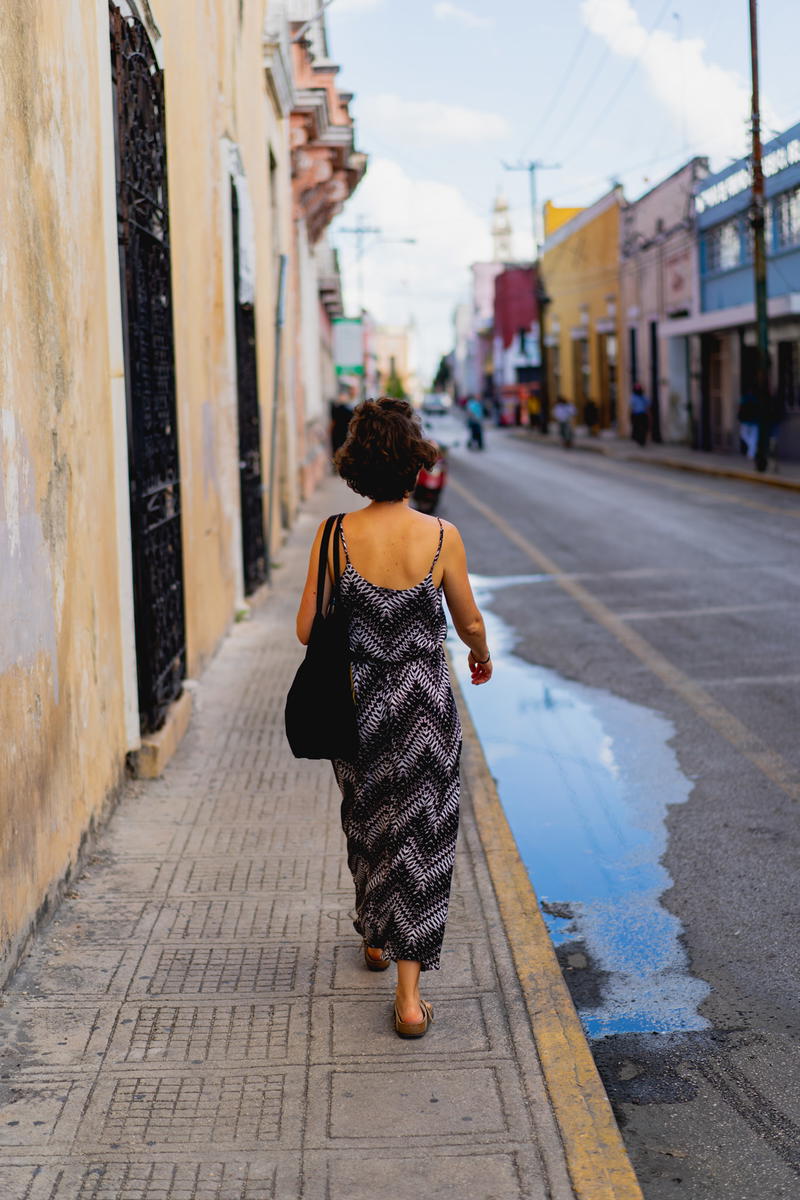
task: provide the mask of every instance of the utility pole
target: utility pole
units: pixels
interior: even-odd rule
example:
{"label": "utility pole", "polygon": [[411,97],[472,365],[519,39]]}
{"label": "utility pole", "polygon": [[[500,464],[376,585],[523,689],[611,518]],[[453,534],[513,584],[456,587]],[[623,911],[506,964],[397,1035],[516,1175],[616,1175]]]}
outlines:
{"label": "utility pole", "polygon": [[767,291],[767,261],[766,252],[764,179],[762,157],[757,16],[757,0],[749,0],[752,84],[752,196],[750,221],[753,232],[753,250],[757,344],[757,368],[756,391],[759,415],[756,466],[761,473],[767,469],[769,438],[769,345]]}
{"label": "utility pole", "polygon": [[541,428],[546,431],[550,409],[548,352],[545,340],[545,305],[549,303],[540,268],[541,245],[539,235],[539,222],[536,174],[537,170],[560,170],[560,164],[548,164],[540,160],[519,161],[515,164],[503,164],[504,169],[511,171],[527,171],[529,178],[535,275],[537,291],[537,303],[539,311],[540,345],[540,374]]}
{"label": "utility pole", "polygon": [[355,237],[356,258],[358,274],[358,303],[359,315],[363,309],[363,258],[366,247],[365,239],[369,235],[378,235],[383,232],[379,227],[366,225],[363,215],[356,218],[357,224],[353,227],[342,227],[337,231]]}
{"label": "utility pole", "polygon": [[530,160],[528,161],[520,161],[515,164],[503,163],[504,169],[511,171],[526,171],[529,176],[530,195],[534,254],[534,262],[538,262],[540,256],[539,219],[536,174],[537,170],[553,170],[560,169],[560,164],[548,164],[539,160]]}
{"label": "utility pole", "polygon": [[355,227],[340,227],[337,232],[355,237],[356,257],[358,269],[358,290],[359,312],[363,310],[363,259],[366,249],[366,236],[371,235],[379,236],[379,244],[416,244],[417,239],[412,237],[380,237],[383,231],[380,227],[367,225],[363,216],[357,216]]}

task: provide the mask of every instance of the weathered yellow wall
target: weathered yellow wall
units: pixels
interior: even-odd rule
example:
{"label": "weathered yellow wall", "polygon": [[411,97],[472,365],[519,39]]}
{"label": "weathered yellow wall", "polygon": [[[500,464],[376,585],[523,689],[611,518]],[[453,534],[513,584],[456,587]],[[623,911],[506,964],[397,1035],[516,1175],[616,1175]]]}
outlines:
{"label": "weathered yellow wall", "polygon": [[[87,831],[113,798],[123,776],[126,751],[132,748],[130,690],[124,683],[133,635],[130,605],[126,469],[115,482],[115,462],[125,464],[124,421],[112,406],[122,400],[116,245],[102,235],[114,226],[109,119],[108,10],[105,0],[76,0],[66,5],[17,0],[0,8],[0,178],[0,612],[0,981],[7,972],[45,900],[74,864]],[[277,114],[265,88],[261,37],[267,0],[200,0],[189,6],[169,0],[151,0],[147,20],[165,68],[168,164],[189,675],[199,676],[233,619],[241,588],[238,443],[228,143],[238,144],[251,191],[257,253],[256,304],[265,486],[269,467],[276,251],[288,245],[290,226],[287,120]],[[268,182],[270,146],[278,162],[281,229],[274,230]],[[279,454],[291,453],[291,431],[285,419]],[[293,466],[281,468],[287,506]]]}
{"label": "weathered yellow wall", "polygon": [[241,598],[238,452],[229,167],[229,143],[239,148],[253,210],[256,256],[256,321],[264,488],[268,488],[270,461],[275,290],[275,250],[286,244],[285,230],[274,232],[269,183],[269,148],[277,159],[281,189],[288,198],[285,121],[275,114],[265,92],[261,45],[266,0],[246,0],[241,9],[237,0],[205,0],[195,8],[190,22],[182,6],[162,0],[150,6],[163,36],[166,100],[176,345],[176,363],[184,517],[183,525],[188,663],[189,675],[198,676],[224,633]]}
{"label": "weathered yellow wall", "polygon": [[578,396],[573,368],[573,339],[570,333],[582,326],[586,328],[590,358],[589,396],[599,403],[601,398],[600,363],[597,324],[613,318],[619,344],[621,326],[619,298],[619,267],[620,197],[613,193],[606,203],[598,202],[598,212],[593,217],[590,210],[579,211],[575,218],[558,228],[552,245],[545,244],[542,260],[543,279],[550,301],[545,314],[545,337],[557,331],[561,362],[561,394],[572,400]]}
{"label": "weathered yellow wall", "polygon": [[554,205],[551,201],[546,201],[544,207],[544,228],[545,238],[549,237],[564,225],[585,210],[581,207],[563,207]]}
{"label": "weathered yellow wall", "polygon": [[0,979],[13,959],[47,893],[74,862],[82,835],[120,781],[125,755],[109,375],[102,224],[96,4],[91,0],[69,5],[17,0],[0,8],[0,179],[0,615]]}

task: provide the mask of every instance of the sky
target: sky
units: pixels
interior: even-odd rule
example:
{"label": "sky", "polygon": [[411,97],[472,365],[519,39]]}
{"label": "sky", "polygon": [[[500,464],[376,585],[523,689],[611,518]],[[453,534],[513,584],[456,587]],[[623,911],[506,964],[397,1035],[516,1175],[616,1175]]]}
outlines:
{"label": "sky", "polygon": [[[470,263],[491,258],[490,220],[496,196],[502,192],[509,202],[517,257],[533,255],[528,172],[504,169],[535,158],[546,165],[537,172],[538,198],[564,205],[589,205],[618,180],[633,200],[695,154],[708,155],[715,170],[747,152],[750,87],[748,0],[451,0],[333,0],[327,11],[329,51],[340,67],[339,87],[352,93],[357,147],[369,155],[367,174],[331,230],[340,254],[348,312],[355,315],[361,303],[384,324],[414,324],[417,361],[424,379],[432,374],[441,355],[451,349],[453,309],[468,293]],[[800,121],[796,46],[800,37],[800,0],[759,0],[764,139]],[[352,230],[362,223],[382,231],[364,236],[360,263]]]}

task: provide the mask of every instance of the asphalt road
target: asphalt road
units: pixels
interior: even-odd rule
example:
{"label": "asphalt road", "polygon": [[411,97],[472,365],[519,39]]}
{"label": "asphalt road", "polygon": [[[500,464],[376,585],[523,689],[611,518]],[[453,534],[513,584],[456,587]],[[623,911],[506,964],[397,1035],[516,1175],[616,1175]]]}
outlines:
{"label": "asphalt road", "polygon": [[[451,480],[439,511],[464,533],[472,573],[504,581],[489,597],[492,616],[509,633],[511,657],[501,658],[490,686],[499,692],[529,664],[583,686],[598,705],[631,704],[655,714],[670,736],[666,752],[645,721],[619,761],[638,761],[636,784],[643,808],[666,787],[664,753],[672,754],[686,786],[682,797],[666,797],[659,823],[661,883],[653,899],[673,926],[685,966],[668,968],[696,998],[695,1019],[657,1032],[633,1027],[593,1038],[592,1046],[647,1200],[746,1200],[800,1196],[800,963],[798,865],[800,814],[800,651],[798,601],[800,578],[800,496],[750,484],[686,474],[538,445],[524,432],[490,430],[486,452],[451,451]],[[558,953],[579,1009],[590,1010],[614,984],[578,929],[571,947],[568,926]],[[554,911],[569,918],[572,896],[560,895]],[[534,850],[528,866],[537,887]],[[536,774],[526,784],[536,797]]]}

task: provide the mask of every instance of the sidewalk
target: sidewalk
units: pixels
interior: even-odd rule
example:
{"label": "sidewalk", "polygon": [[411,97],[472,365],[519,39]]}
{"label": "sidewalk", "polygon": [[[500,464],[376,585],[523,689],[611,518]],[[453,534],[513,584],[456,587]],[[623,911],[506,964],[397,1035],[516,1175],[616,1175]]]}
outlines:
{"label": "sidewalk", "polygon": [[[734,479],[791,491],[800,491],[800,463],[780,461],[777,473],[772,467],[762,474],[747,460],[738,455],[697,451],[686,446],[648,443],[643,449],[630,440],[602,434],[597,438],[578,432],[575,438],[575,448],[604,455],[622,461],[654,464],[673,469]],[[541,446],[561,449],[561,443],[556,435],[541,436],[528,428],[520,434]]]}
{"label": "sidewalk", "polygon": [[437,1018],[424,1041],[400,1041],[390,1025],[394,969],[382,976],[365,971],[348,913],[353,898],[339,823],[339,795],[329,765],[293,760],[283,736],[283,698],[300,655],[292,624],[315,522],[346,503],[341,485],[327,483],[283,550],[273,592],[248,623],[236,626],[201,681],[190,731],[162,779],[132,783],[80,879],[15,975],[0,1010],[0,1195],[5,1200],[416,1200],[642,1200],[470,722],[465,720],[463,817],[442,970],[422,977]]}

